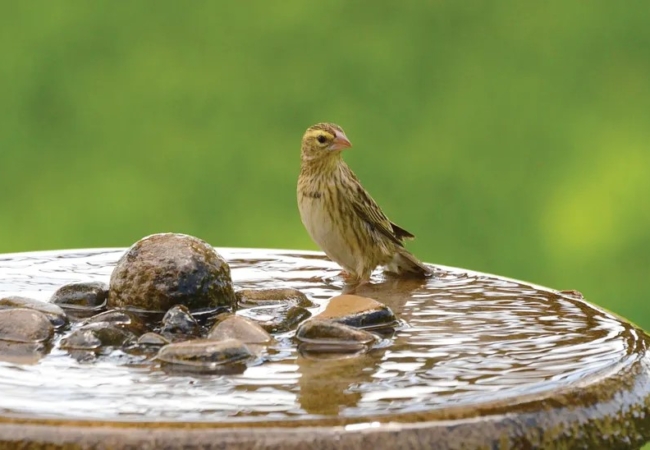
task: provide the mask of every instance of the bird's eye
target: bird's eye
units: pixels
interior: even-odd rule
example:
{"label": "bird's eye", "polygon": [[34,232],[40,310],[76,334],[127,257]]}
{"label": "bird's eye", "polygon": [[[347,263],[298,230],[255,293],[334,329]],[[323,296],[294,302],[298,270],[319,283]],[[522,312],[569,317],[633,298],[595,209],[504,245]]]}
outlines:
{"label": "bird's eye", "polygon": [[317,141],[322,144],[324,144],[326,141],[327,140],[325,136],[324,135],[320,135],[317,137]]}

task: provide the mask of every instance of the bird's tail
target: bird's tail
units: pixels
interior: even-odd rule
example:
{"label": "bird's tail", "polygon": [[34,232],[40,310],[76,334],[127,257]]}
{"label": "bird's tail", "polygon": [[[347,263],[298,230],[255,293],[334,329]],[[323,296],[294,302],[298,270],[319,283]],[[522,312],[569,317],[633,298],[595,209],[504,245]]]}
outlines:
{"label": "bird's tail", "polygon": [[428,267],[421,262],[413,255],[404,248],[399,248],[390,263],[386,265],[386,271],[402,276],[424,278],[432,275],[433,273],[432,269]]}

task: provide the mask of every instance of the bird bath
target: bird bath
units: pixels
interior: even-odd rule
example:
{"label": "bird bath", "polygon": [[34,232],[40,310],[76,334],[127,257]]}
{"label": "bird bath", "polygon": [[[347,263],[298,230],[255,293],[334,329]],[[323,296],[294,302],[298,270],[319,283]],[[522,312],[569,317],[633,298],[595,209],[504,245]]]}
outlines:
{"label": "bird bath", "polygon": [[[370,284],[357,288],[356,294],[375,299],[391,307],[401,324],[366,354],[316,358],[300,354],[290,332],[278,335],[263,359],[238,374],[176,374],[166,372],[155,362],[117,350],[94,362],[79,362],[55,344],[50,352],[29,365],[0,360],[0,446],[15,445],[32,448],[250,448],[302,449],[353,448],[455,448],[638,448],[650,438],[650,390],[648,337],[641,329],[573,295],[509,279],[448,267],[437,267],[437,277],[424,281],[390,279],[376,274]],[[316,304],[311,313],[319,313],[344,287],[338,267],[318,253],[238,249],[218,249],[231,265],[235,288],[297,288]],[[62,284],[78,281],[106,281],[123,249],[84,250],[0,255],[0,296],[21,295],[45,301]]]}

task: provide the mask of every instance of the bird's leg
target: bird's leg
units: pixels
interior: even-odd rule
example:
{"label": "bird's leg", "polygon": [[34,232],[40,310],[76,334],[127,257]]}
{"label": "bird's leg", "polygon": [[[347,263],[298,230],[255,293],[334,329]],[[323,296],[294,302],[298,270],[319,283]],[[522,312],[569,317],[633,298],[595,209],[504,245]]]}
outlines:
{"label": "bird's leg", "polygon": [[[350,293],[354,293],[355,290],[359,287],[370,283],[370,274],[362,274],[360,277],[357,273],[342,272],[341,276],[343,276],[347,286],[351,289]],[[342,274],[345,273],[345,275]]]}
{"label": "bird's leg", "polygon": [[349,281],[353,280],[354,278],[354,276],[350,273],[344,270],[341,270],[341,271],[339,274],[344,280]]}

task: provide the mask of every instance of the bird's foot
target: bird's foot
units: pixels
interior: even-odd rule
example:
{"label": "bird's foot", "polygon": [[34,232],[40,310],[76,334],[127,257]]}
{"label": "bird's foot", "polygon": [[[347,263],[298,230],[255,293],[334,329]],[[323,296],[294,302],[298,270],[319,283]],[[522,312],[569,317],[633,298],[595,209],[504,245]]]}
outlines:
{"label": "bird's foot", "polygon": [[344,270],[342,270],[339,275],[343,278],[346,283],[358,285],[363,284],[365,284],[369,282],[369,276],[367,277],[359,276],[356,274],[348,272]]}

